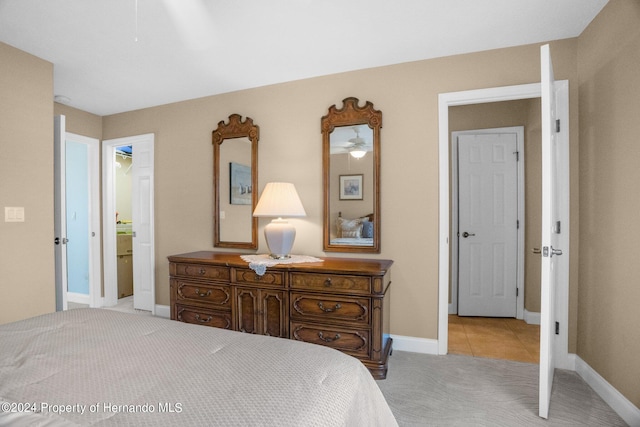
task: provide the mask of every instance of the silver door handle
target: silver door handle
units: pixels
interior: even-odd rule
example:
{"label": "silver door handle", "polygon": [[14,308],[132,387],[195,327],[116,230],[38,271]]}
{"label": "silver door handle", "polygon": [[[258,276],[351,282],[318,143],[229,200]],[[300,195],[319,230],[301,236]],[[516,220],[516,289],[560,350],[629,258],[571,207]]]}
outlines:
{"label": "silver door handle", "polygon": [[551,256],[556,255],[562,255],[562,250],[558,249],[553,249],[555,248],[551,247]]}
{"label": "silver door handle", "polygon": [[473,233],[469,233],[465,231],[465,232],[462,233],[462,236],[465,238],[467,238],[471,236],[475,236],[475,234]]}
{"label": "silver door handle", "polygon": [[546,247],[543,247],[543,257],[552,257],[555,255],[562,255],[562,250],[558,249],[554,249],[551,245],[551,247],[544,246]]}

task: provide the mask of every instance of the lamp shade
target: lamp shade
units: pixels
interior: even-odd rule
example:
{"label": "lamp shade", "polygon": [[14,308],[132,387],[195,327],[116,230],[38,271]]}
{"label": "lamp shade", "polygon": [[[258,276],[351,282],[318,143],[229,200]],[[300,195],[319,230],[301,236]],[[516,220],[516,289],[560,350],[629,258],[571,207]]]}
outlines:
{"label": "lamp shade", "polygon": [[294,227],[281,217],[300,217],[307,216],[293,184],[291,183],[273,182],[267,184],[264,189],[252,216],[259,217],[278,217],[265,226],[264,232],[266,241],[269,248],[271,257],[277,259],[283,259],[290,258],[289,254],[293,245],[295,239],[296,231]]}
{"label": "lamp shade", "polygon": [[253,213],[254,217],[304,217],[306,214],[295,188],[294,184],[281,182],[272,182],[266,184],[258,203]]}

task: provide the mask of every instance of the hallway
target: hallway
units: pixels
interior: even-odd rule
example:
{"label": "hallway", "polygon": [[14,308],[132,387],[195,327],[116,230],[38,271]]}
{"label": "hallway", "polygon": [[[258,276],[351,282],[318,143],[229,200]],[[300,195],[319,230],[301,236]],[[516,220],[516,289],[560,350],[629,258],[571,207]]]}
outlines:
{"label": "hallway", "polygon": [[508,318],[460,317],[456,315],[449,315],[449,329],[448,352],[452,354],[460,354],[486,358],[501,359],[531,363],[539,363],[539,325],[528,324],[521,319]]}

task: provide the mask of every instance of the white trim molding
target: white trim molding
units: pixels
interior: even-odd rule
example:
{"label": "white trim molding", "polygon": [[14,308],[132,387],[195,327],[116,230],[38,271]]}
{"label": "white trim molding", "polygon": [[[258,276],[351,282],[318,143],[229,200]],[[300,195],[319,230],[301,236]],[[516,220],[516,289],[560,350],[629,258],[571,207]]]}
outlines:
{"label": "white trim molding", "polygon": [[640,409],[631,402],[609,383],[599,374],[584,361],[580,357],[576,355],[576,372],[625,422],[631,426],[640,426]]}
{"label": "white trim molding", "polygon": [[161,305],[155,304],[155,309],[154,316],[159,317],[170,319],[170,306],[165,305]]}
{"label": "white trim molding", "polygon": [[67,301],[70,302],[89,305],[91,304],[91,299],[90,295],[72,292],[67,292]]}
{"label": "white trim molding", "polygon": [[408,336],[394,335],[390,335],[393,340],[393,350],[403,351],[426,354],[437,355],[438,353],[438,342],[437,340],[422,338]]}
{"label": "white trim molding", "polygon": [[524,320],[527,324],[540,325],[540,313],[538,312],[531,312],[525,309],[524,310]]}

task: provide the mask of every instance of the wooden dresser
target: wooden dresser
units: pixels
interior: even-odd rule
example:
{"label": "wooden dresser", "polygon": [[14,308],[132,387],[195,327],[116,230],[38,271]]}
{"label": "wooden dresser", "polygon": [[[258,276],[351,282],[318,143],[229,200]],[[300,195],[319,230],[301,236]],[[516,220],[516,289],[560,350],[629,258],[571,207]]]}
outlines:
{"label": "wooden dresser", "polygon": [[394,261],[373,259],[321,258],[323,262],[284,264],[268,267],[264,275],[257,275],[237,253],[201,251],[167,257],[170,263],[171,319],[191,323],[298,340],[331,347],[360,359],[376,379],[384,379],[387,373],[388,359],[392,346],[392,340],[389,336],[389,304],[390,268]]}

